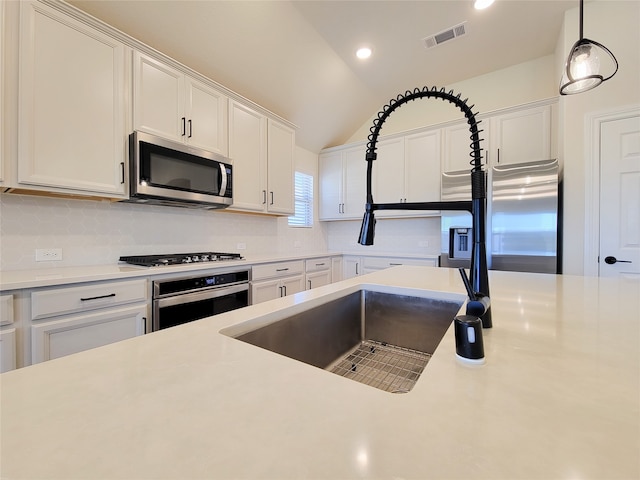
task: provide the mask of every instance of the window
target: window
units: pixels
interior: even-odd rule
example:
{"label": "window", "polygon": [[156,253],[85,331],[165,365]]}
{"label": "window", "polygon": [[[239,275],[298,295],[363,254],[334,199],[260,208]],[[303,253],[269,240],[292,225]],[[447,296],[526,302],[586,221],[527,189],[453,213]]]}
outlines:
{"label": "window", "polygon": [[313,176],[295,171],[294,191],[295,209],[295,215],[288,217],[288,225],[294,227],[312,227],[313,223]]}

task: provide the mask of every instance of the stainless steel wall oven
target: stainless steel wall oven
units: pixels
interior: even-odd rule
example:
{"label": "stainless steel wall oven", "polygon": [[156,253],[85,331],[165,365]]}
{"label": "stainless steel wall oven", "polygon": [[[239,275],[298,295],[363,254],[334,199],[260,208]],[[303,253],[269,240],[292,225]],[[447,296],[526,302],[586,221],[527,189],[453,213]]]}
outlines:
{"label": "stainless steel wall oven", "polygon": [[152,332],[244,307],[249,305],[249,269],[235,271],[153,281],[153,299]]}

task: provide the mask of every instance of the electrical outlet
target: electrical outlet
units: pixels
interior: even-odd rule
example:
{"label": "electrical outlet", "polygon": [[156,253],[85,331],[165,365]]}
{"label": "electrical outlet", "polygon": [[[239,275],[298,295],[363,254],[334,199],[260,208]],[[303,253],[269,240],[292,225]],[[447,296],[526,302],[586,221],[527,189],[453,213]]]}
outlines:
{"label": "electrical outlet", "polygon": [[245,250],[246,248],[246,243],[238,243],[237,245],[237,249],[240,250]]}
{"label": "electrical outlet", "polygon": [[62,248],[51,248],[49,249],[36,249],[35,254],[35,258],[36,262],[49,261],[62,261]]}

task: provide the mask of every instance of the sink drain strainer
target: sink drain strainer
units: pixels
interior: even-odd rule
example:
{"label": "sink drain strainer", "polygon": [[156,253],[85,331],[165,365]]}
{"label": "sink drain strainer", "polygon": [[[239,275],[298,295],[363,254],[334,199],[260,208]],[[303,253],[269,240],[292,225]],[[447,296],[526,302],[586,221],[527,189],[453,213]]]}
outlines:
{"label": "sink drain strainer", "polygon": [[413,387],[430,359],[431,355],[426,353],[370,340],[365,340],[327,369],[333,373],[388,392],[397,393],[407,393]]}

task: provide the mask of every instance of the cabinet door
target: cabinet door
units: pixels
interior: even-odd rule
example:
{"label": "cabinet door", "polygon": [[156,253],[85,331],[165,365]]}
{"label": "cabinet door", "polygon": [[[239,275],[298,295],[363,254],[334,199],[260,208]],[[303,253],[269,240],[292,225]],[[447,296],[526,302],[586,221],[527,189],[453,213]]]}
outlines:
{"label": "cabinet door", "polygon": [[[366,203],[367,163],[365,159],[366,151],[366,146],[349,148],[344,151],[344,175],[343,214],[341,218],[346,219],[362,219]],[[375,185],[376,174],[374,166],[374,172],[372,184]]]}
{"label": "cabinet door", "polygon": [[186,131],[186,120],[184,108],[184,76],[181,72],[139,52],[134,52],[134,129],[143,131],[177,141],[182,141]]}
{"label": "cabinet door", "polygon": [[[378,203],[390,203],[403,202],[405,199],[404,182],[405,184],[404,137],[394,138],[395,139],[384,140],[378,143],[377,152],[377,158],[374,162],[374,168],[376,176],[376,181],[373,193],[374,200]],[[399,211],[380,211],[375,214],[380,217],[396,215]]]}
{"label": "cabinet door", "polygon": [[[405,202],[423,202],[440,200],[441,178],[440,145],[440,131],[429,131],[405,137]],[[423,215],[438,213],[423,211],[413,213]]]}
{"label": "cabinet door", "polygon": [[333,283],[343,280],[343,261],[342,257],[333,257],[331,261],[331,279]]}
{"label": "cabinet door", "polygon": [[530,108],[498,116],[492,118],[492,158],[493,164],[510,164],[551,159],[551,106],[541,106],[543,107]]}
{"label": "cabinet door", "polygon": [[320,271],[306,274],[306,289],[308,290],[325,285],[331,284],[331,273],[330,269],[325,271]]}
{"label": "cabinet door", "polygon": [[254,282],[251,283],[251,303],[252,305],[282,297],[281,291],[282,292],[279,279],[266,281]]}
{"label": "cabinet door", "polygon": [[56,191],[81,191],[85,194],[118,197],[125,196],[123,172],[126,147],[124,85],[125,80],[124,45],[112,38],[84,24],[36,2],[21,2],[19,113],[18,145],[19,150],[18,183],[25,185],[33,185]]}
{"label": "cabinet door", "polygon": [[44,322],[34,322],[31,328],[32,338],[32,363],[37,363],[94,348],[123,340],[144,334],[147,314],[147,305],[141,305],[118,309],[107,309],[96,313],[65,317],[61,319]]}
{"label": "cabinet door", "polygon": [[348,256],[343,256],[343,278],[348,279],[362,274],[361,261],[360,257]]}
{"label": "cabinet door", "polygon": [[299,292],[305,290],[304,279],[302,274],[297,276],[289,277],[280,280],[280,285],[283,289],[282,294],[284,296],[292,295]]}
{"label": "cabinet door", "polygon": [[268,161],[267,173],[268,177],[268,197],[267,210],[272,213],[287,214],[294,214],[294,160],[293,156],[295,141],[295,135],[293,130],[269,118],[268,123],[268,151],[267,155]]}
{"label": "cabinet door", "polygon": [[0,331],[0,373],[1,373],[16,369],[16,358],[17,352],[16,345],[16,331],[15,327],[10,329],[5,329]]}
{"label": "cabinet door", "polygon": [[[466,122],[447,127],[443,129],[443,140],[442,171],[445,172],[459,171],[463,170],[470,171],[472,167],[470,163],[472,159],[471,154],[472,151],[470,146],[471,142],[470,136],[469,125]],[[488,128],[488,121],[481,122],[481,127],[485,130],[480,137],[486,139],[480,143],[485,152],[489,148],[488,143],[489,139],[486,131]]]}
{"label": "cabinet door", "polygon": [[343,190],[343,170],[342,153],[340,150],[320,155],[319,160],[319,216],[320,220],[333,220],[341,218],[343,209],[343,200],[342,196]]}
{"label": "cabinet door", "polygon": [[0,185],[4,182],[5,178],[4,151],[4,133],[2,130],[6,124],[5,123],[4,100],[4,73],[6,67],[4,61],[5,56],[4,53],[4,46],[5,42],[4,37],[7,30],[7,25],[5,25],[5,10],[7,1],[0,1],[0,29],[3,33],[0,36],[0,68],[3,72],[0,76]]}
{"label": "cabinet door", "polygon": [[191,145],[226,156],[228,152],[227,135],[227,97],[209,86],[189,77],[185,77],[186,96],[187,142]]}
{"label": "cabinet door", "polygon": [[266,211],[267,196],[266,183],[266,118],[257,112],[241,104],[230,100],[229,113],[229,155],[233,164],[233,208],[261,212]]}

